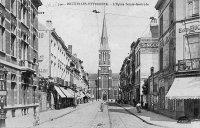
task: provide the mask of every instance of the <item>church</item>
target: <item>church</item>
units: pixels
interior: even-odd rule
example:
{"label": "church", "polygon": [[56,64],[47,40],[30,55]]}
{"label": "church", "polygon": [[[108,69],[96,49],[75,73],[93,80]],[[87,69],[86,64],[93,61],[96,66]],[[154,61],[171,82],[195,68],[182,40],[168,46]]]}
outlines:
{"label": "church", "polygon": [[116,99],[118,99],[118,95],[119,79],[119,73],[112,73],[111,66],[111,57],[110,55],[111,51],[109,47],[107,32],[106,21],[105,15],[104,15],[102,31],[101,39],[100,43],[99,56],[99,63],[97,69],[97,73],[90,73],[89,76],[89,90],[92,92],[90,92],[94,99],[98,100],[113,101]]}

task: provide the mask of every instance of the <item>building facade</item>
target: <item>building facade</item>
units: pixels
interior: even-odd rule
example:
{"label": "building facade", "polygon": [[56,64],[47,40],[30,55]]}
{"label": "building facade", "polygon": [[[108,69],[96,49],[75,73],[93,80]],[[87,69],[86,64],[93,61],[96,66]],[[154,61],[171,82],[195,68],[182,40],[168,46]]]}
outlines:
{"label": "building facade", "polygon": [[[59,87],[61,87],[61,89],[68,87],[72,82],[70,79],[70,75],[72,74],[70,64],[72,61],[71,56],[72,58],[72,54],[70,49],[69,51],[68,49],[61,37],[59,37],[55,30],[52,26],[52,21],[47,20],[45,25],[39,24],[39,78],[44,79],[48,82],[44,83],[41,83],[41,88],[45,89],[42,89],[41,100],[41,106],[40,110],[43,111],[48,109],[55,108],[65,107],[70,105],[69,101],[68,100],[70,99],[66,99],[65,100],[66,96],[65,93],[63,96],[62,91],[59,91]],[[70,96],[67,97],[73,98],[74,96],[72,95]],[[62,104],[65,106],[58,106]],[[72,98],[71,101],[72,103]]]}
{"label": "building facade", "polygon": [[25,115],[29,113],[33,113],[38,106],[38,63],[38,7],[42,5],[41,0],[1,0],[0,3],[0,60],[0,64],[4,66],[4,68],[8,71],[7,80],[7,91],[8,93],[6,98],[5,107],[7,111],[7,117],[13,117],[18,116]]}
{"label": "building facade", "polygon": [[158,71],[158,40],[157,38],[147,37],[142,37],[137,40],[135,46],[135,79],[134,94],[134,98],[136,101],[137,102],[146,102],[146,98],[147,97],[143,96],[143,91],[142,87],[144,83],[144,80],[146,80],[150,74],[150,68],[153,67],[155,71]]}
{"label": "building facade", "polygon": [[88,98],[86,94],[88,88],[88,84],[87,75],[82,65],[83,61],[82,62],[79,58],[78,59],[76,54],[72,54],[72,45],[68,45],[68,48],[65,44],[61,37],[59,37],[55,30],[52,26],[52,21],[47,20],[45,25],[39,24],[39,43],[40,41],[39,48],[39,74],[40,78],[45,81],[40,83],[42,89],[40,111],[46,110],[51,108],[55,108],[57,109],[70,106],[76,103],[80,103],[84,102],[84,98]]}
{"label": "building facade", "polygon": [[199,0],[185,0],[181,1],[177,0],[169,1],[171,0],[158,0],[158,1],[155,7],[159,12],[159,71],[152,74],[149,78],[150,81],[149,86],[150,84],[149,90],[152,90],[155,95],[153,99],[152,99],[149,107],[150,109],[174,118],[178,118],[182,116],[186,116],[190,118],[199,118],[200,113],[199,104],[199,93],[194,93],[199,90],[196,85],[200,84],[199,83],[199,64],[200,36],[199,25],[200,27],[199,19],[200,21],[199,14],[200,12],[199,7],[200,5]]}

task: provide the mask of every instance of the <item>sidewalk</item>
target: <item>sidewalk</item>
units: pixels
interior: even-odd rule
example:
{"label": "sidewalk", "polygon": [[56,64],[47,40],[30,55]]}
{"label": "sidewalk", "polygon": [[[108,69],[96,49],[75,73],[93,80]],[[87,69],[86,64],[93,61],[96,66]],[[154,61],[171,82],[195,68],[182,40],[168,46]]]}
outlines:
{"label": "sidewalk", "polygon": [[[76,108],[70,107],[58,110],[51,110],[43,112],[42,112],[39,114],[40,124],[59,118],[79,109],[84,108],[82,107],[87,106],[95,102],[88,102],[90,103],[79,104]],[[6,128],[29,128],[33,127],[34,117],[33,119],[33,114],[27,114],[29,115],[19,117],[9,118],[6,119]]]}
{"label": "sidewalk", "polygon": [[136,108],[130,105],[124,104],[117,104],[120,106],[124,108],[128,111],[142,120],[147,123],[160,126],[167,128],[200,128],[200,121],[193,121],[190,123],[185,123],[187,124],[181,123],[177,123],[177,120],[171,118],[158,114],[155,113],[150,111],[142,110],[141,113],[137,113],[137,112]]}

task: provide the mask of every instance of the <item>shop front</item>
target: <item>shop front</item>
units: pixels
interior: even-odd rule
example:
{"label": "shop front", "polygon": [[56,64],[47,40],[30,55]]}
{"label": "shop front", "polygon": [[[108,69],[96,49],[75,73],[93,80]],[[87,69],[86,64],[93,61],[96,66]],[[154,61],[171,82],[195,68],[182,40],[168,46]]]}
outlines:
{"label": "shop front", "polygon": [[171,100],[175,100],[175,114],[176,114],[175,118],[177,119],[182,116],[187,116],[188,118],[195,119],[199,119],[200,117],[200,85],[200,77],[194,76],[192,77],[181,77],[175,78],[174,82],[173,82],[172,86],[168,92],[166,96],[166,98],[170,99]]}

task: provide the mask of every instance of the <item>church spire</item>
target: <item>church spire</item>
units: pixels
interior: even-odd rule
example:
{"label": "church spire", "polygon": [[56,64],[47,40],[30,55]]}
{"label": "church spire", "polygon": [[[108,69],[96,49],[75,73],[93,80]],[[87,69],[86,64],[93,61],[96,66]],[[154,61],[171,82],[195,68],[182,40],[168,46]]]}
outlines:
{"label": "church spire", "polygon": [[103,25],[101,39],[100,50],[110,50],[109,47],[108,42],[107,29],[106,24],[105,11],[104,14]]}

